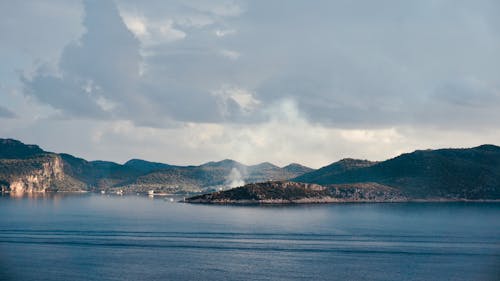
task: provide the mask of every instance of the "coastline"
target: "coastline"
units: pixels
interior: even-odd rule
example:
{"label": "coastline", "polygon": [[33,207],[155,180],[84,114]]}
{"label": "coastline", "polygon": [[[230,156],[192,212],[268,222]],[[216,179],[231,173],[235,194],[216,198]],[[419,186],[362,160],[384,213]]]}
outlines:
{"label": "coastline", "polygon": [[336,200],[330,199],[310,199],[288,200],[275,199],[271,200],[199,200],[190,200],[188,199],[180,201],[181,203],[215,205],[302,205],[329,204],[360,203],[358,204],[376,203],[380,204],[385,203],[448,203],[452,202],[481,203],[500,203],[500,199],[457,199],[443,198],[421,199],[393,200],[354,200],[334,199]]}
{"label": "coastline", "polygon": [[[186,198],[177,202],[181,203],[213,205],[305,205],[328,204],[342,204],[346,203],[351,204],[360,204],[375,203],[379,204],[388,203],[449,203],[453,202],[476,203],[500,203],[500,199],[477,199],[455,198],[414,198],[387,200],[373,200],[351,199],[341,199],[329,197],[325,198],[303,198],[294,200],[276,199],[252,200],[243,199],[239,200],[217,199],[211,200]],[[151,194],[140,192],[128,192],[120,194],[115,192],[110,192],[104,194],[97,192],[83,190],[73,191],[66,191],[46,191],[18,192],[2,191],[1,194],[17,197],[24,196],[54,195],[61,194],[82,195],[87,194],[106,195],[127,196],[134,195],[154,197],[183,196],[192,196],[193,194],[186,193],[184,194],[169,194],[165,193]]]}

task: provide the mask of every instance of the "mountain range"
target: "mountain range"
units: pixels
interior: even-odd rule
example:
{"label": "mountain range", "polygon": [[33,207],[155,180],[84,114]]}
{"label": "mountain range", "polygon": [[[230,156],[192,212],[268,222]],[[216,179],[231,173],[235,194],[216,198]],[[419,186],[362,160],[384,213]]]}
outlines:
{"label": "mountain range", "polygon": [[21,192],[42,191],[96,191],[145,192],[152,191],[166,193],[199,192],[226,188],[253,182],[290,179],[314,170],[299,164],[291,164],[284,167],[279,167],[270,163],[264,163],[248,166],[228,159],[217,162],[210,162],[197,166],[179,166],[147,161],[139,159],[132,159],[123,164],[106,161],[89,161],[64,153],[56,153],[45,151],[36,145],[28,145],[13,139],[0,139],[0,185],[3,191]]}
{"label": "mountain range", "polygon": [[308,172],[289,181],[281,181],[249,184],[234,189],[207,194],[199,195],[186,199],[187,202],[198,203],[316,203],[343,202],[401,202],[417,200],[431,201],[468,200],[500,200],[500,147],[492,145],[483,145],[473,148],[454,149],[420,150],[403,154],[394,158],[379,162],[374,162],[366,160],[344,159],[314,171]]}
{"label": "mountain range", "polygon": [[[137,159],[132,159],[123,164],[106,161],[90,161],[63,153],[56,153],[45,151],[36,145],[28,145],[14,139],[0,139],[0,186],[3,191],[15,192],[46,191],[67,191],[146,192],[153,191],[158,193],[217,192],[205,197],[197,197],[198,202],[252,200],[273,202],[277,200],[294,201],[372,201],[398,201],[410,199],[491,199],[495,200],[500,199],[500,147],[493,145],[483,145],[471,148],[455,148],[431,150],[419,150],[379,162],[346,158],[316,170],[294,163],[282,168],[267,162],[256,165],[245,165],[230,159],[193,166],[180,166]],[[238,187],[230,191],[223,190]]]}

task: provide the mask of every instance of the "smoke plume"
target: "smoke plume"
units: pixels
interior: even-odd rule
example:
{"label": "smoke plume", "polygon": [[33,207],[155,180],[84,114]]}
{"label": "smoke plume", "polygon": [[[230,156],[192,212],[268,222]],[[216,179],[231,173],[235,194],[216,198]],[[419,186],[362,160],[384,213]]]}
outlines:
{"label": "smoke plume", "polygon": [[245,181],[244,181],[240,171],[236,168],[233,167],[230,172],[226,179],[227,185],[229,188],[233,188],[237,187],[242,186],[245,184]]}

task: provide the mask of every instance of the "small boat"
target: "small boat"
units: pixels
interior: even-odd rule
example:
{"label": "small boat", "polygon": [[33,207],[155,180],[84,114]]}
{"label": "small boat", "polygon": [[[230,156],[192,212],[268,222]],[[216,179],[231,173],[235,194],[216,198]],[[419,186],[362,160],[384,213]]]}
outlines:
{"label": "small boat", "polygon": [[116,191],[116,194],[119,195],[123,195],[123,190],[120,190]]}
{"label": "small boat", "polygon": [[107,192],[105,190],[101,190],[100,192],[101,194],[105,194]]}

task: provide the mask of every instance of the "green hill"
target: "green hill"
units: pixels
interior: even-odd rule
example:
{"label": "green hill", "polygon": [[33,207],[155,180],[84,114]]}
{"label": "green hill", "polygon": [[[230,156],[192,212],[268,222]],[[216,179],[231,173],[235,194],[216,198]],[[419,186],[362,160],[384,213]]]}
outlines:
{"label": "green hill", "polygon": [[454,149],[420,150],[411,153],[407,153],[388,160],[364,167],[358,167],[334,173],[329,172],[329,169],[323,169],[297,177],[294,181],[320,184],[324,185],[333,184],[368,182],[373,182],[397,188],[410,196],[422,198],[436,197],[478,199],[500,199],[500,147],[492,145],[484,145],[467,149]]}
{"label": "green hill", "polygon": [[137,159],[132,159],[123,164],[106,161],[88,161],[63,152],[59,154],[45,151],[35,145],[28,145],[14,139],[0,139],[0,187],[5,191],[17,190],[32,191],[95,191],[99,190],[133,192],[147,192],[151,190],[159,192],[200,192],[211,188],[228,187],[234,181],[238,183],[249,182],[290,179],[312,169],[302,166],[295,166],[295,171],[289,167],[282,168],[267,163],[251,166],[247,166],[232,160],[228,159],[217,162],[210,162],[197,166],[175,166],[167,164]]}

